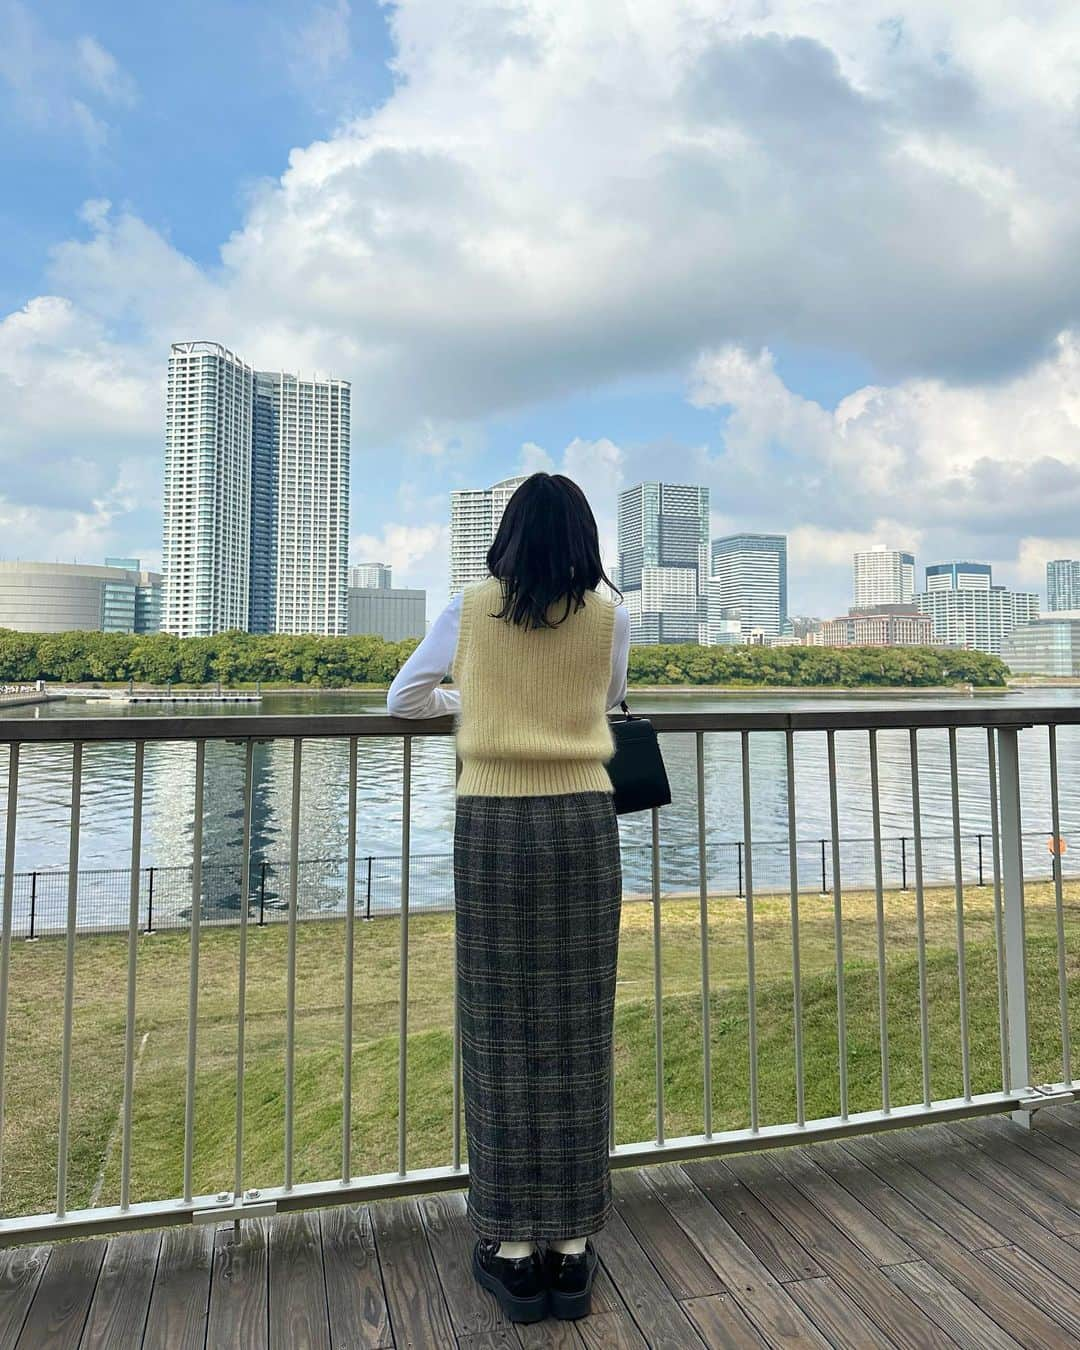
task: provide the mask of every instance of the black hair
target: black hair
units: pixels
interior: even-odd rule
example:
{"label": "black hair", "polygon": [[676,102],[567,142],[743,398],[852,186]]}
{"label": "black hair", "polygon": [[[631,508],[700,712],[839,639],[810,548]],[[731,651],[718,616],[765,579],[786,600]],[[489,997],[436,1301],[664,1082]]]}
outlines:
{"label": "black hair", "polygon": [[[493,616],[527,628],[554,627],[584,605],[584,594],[604,581],[617,592],[602,566],[596,520],[581,488],[565,475],[536,472],[523,481],[510,498],[485,559],[489,572],[503,583],[503,605]],[[565,602],[562,616],[553,619],[548,612],[559,602]]]}

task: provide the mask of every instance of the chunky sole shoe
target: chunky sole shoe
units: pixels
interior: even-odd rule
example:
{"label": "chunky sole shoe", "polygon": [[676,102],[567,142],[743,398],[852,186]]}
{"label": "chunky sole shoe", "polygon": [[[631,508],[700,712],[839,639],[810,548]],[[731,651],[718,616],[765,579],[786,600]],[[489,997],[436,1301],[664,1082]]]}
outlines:
{"label": "chunky sole shoe", "polygon": [[[586,1246],[584,1288],[569,1291],[558,1288],[557,1277],[549,1273],[548,1297],[552,1316],[562,1320],[575,1320],[589,1315],[591,1308],[591,1298],[593,1278],[598,1264],[598,1256],[590,1240]],[[574,1280],[575,1285],[580,1282],[580,1272]],[[557,1259],[557,1253],[550,1253],[549,1258]]]}
{"label": "chunky sole shoe", "polygon": [[527,1323],[539,1321],[547,1316],[549,1309],[548,1291],[544,1289],[533,1295],[525,1296],[512,1293],[498,1277],[483,1266],[479,1256],[479,1244],[474,1244],[472,1263],[475,1277],[480,1285],[495,1296],[507,1318],[512,1322]]}

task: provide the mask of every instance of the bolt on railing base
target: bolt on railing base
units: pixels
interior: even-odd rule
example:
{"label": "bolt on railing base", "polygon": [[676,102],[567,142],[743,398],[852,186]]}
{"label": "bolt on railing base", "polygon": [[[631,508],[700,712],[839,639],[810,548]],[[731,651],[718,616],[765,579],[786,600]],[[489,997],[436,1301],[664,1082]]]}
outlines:
{"label": "bolt on railing base", "polygon": [[1017,1110],[1034,1111],[1047,1106],[1071,1105],[1077,1098],[1077,1089],[1069,1085],[1038,1085],[1024,1089],[1016,1103]]}

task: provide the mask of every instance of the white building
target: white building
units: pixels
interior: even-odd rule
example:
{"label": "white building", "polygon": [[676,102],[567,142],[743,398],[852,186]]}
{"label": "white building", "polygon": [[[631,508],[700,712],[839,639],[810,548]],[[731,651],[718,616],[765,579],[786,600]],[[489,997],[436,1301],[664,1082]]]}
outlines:
{"label": "white building", "polygon": [[1054,611],[1031,623],[1016,628],[1005,639],[1002,645],[1001,656],[1014,674],[1036,674],[1048,676],[1080,677],[1080,609]]}
{"label": "white building", "polygon": [[253,446],[254,371],[235,354],[214,342],[187,342],[172,345],[168,368],[163,515],[164,631],[181,636],[207,635],[231,629],[247,629],[249,620]]}
{"label": "white building", "polygon": [[698,641],[700,625],[706,620],[709,513],[709,488],[694,485],[644,482],[620,493],[618,507],[618,581],[631,617],[631,642],[638,644]]}
{"label": "white building", "polygon": [[927,590],[917,597],[918,609],[931,617],[935,642],[999,655],[1006,638],[1016,629],[1039,619],[1039,598],[1036,593],[1013,592],[992,583],[991,564],[958,562],[934,565],[927,568]]}
{"label": "white building", "polygon": [[338,379],[304,379],[290,374],[258,372],[258,388],[270,398],[276,432],[273,444],[276,451],[274,513],[272,536],[274,572],[270,630],[278,633],[340,635],[347,633],[348,607],[347,587],[349,515],[350,385]]}
{"label": "white building", "polygon": [[721,607],[739,611],[743,637],[747,642],[754,633],[766,638],[782,635],[788,617],[787,540],[783,534],[742,533],[712,540],[711,553],[712,577],[719,581],[718,603]]}
{"label": "white building", "polygon": [[138,558],[107,558],[104,566],[20,561],[0,561],[0,629],[40,633],[86,631],[141,634],[159,631],[161,615],[162,575],[142,569]]}
{"label": "white building", "polygon": [[456,594],[466,585],[487,576],[486,556],[510,498],[526,477],[518,476],[502,480],[489,488],[454,490],[451,495],[450,553],[450,594]]}
{"label": "white building", "polygon": [[392,587],[392,569],[389,564],[381,563],[362,563],[349,568],[349,588],[387,589]]}
{"label": "white building", "polygon": [[1047,562],[1046,569],[1048,610],[1053,612],[1080,610],[1080,560],[1068,559],[1058,559]]}
{"label": "white building", "polygon": [[853,610],[861,612],[883,605],[912,605],[915,592],[915,561],[913,553],[881,547],[853,553]]}
{"label": "white building", "polygon": [[256,632],[343,634],[348,630],[347,569],[349,491],[350,387],[346,380],[306,379],[282,372],[257,372],[227,349],[213,342],[174,343],[170,354],[167,403],[163,563],[165,586],[163,629],[181,636],[207,635],[235,628]]}
{"label": "white building", "polygon": [[706,582],[706,593],[705,618],[699,625],[698,641],[702,645],[739,645],[742,641],[742,626],[739,611],[724,604],[723,584],[719,578],[713,577]]}

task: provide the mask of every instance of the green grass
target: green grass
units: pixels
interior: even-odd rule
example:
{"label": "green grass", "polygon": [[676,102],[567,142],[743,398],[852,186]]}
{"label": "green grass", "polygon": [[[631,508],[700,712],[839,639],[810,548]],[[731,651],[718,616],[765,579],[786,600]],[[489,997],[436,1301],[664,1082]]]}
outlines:
{"label": "green grass", "polygon": [[[6,1215],[47,1210],[54,1205],[64,972],[63,942],[13,943],[2,1209]],[[80,938],[76,956],[68,1205],[118,1201],[126,962],[125,938]],[[136,1042],[140,1049],[133,1104],[133,1200],[175,1197],[182,1187],[189,937],[178,932],[139,939]],[[298,928],[296,1006],[295,1181],[316,1181],[337,1175],[341,1151],[343,924],[311,921]],[[354,1174],[397,1169],[399,923],[384,919],[356,925],[352,1164]],[[452,915],[414,915],[410,922],[407,1157],[410,1167],[445,1163],[451,1148]],[[213,928],[201,934],[194,1181],[196,1194],[231,1188],[233,1174],[238,932]],[[286,927],[250,929],[247,991],[244,1174],[247,1187],[280,1184],[283,1170]],[[662,906],[666,1129],[669,1136],[701,1131],[703,1117],[699,907],[696,900],[668,900]],[[651,905],[627,902],[623,909],[616,1011],[617,1135],[620,1140],[653,1138],[655,1058]],[[709,902],[710,1007],[714,1129],[749,1124],[748,1022],[743,909],[719,897]],[[755,910],[761,1123],[795,1118],[790,918],[787,898],[760,897]],[[832,898],[804,895],[800,908],[807,1116],[833,1115],[839,1104]],[[850,1110],[881,1104],[874,899],[862,891],[843,897]],[[885,898],[892,1095],[895,1104],[921,1099],[914,896],[894,892]],[[934,889],[926,898],[932,1087],[937,1098],[961,1093],[954,899],[950,891]],[[972,1090],[990,1091],[1001,1085],[991,892],[973,888],[965,898]],[[1054,914],[1049,886],[1029,886],[1028,931],[1033,1067],[1036,1082],[1061,1079]],[[1068,887],[1066,917],[1073,1042],[1080,1048],[1080,887]]]}

